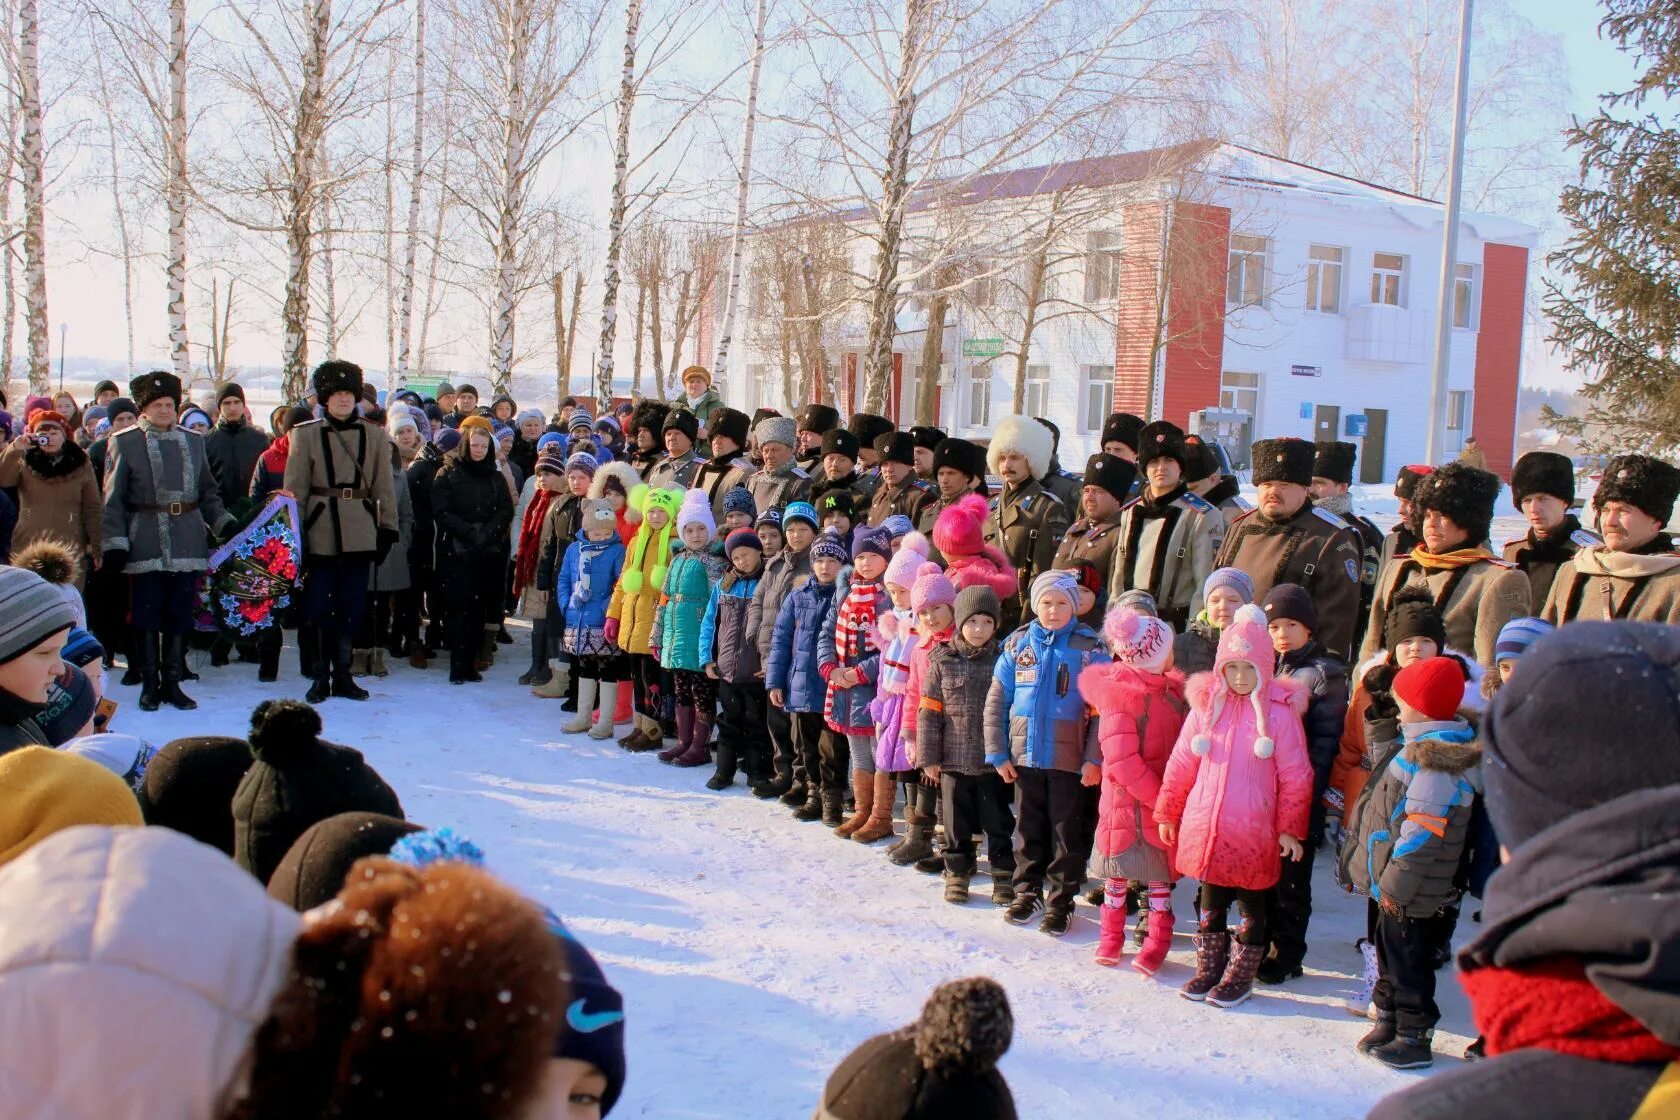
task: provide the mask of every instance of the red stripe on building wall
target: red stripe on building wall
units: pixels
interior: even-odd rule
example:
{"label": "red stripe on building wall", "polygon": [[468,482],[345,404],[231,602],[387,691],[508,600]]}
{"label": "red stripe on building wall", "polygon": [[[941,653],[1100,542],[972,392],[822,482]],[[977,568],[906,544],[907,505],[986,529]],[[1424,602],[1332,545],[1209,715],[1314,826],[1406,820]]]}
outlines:
{"label": "red stripe on building wall", "polygon": [[1472,431],[1486,456],[1488,468],[1508,481],[1514,457],[1528,255],[1525,247],[1490,242],[1483,247],[1481,307],[1474,378]]}
{"label": "red stripe on building wall", "polygon": [[1159,280],[1164,204],[1131,204],[1122,208],[1122,259],[1120,263],[1119,294],[1116,310],[1116,352],[1113,384],[1114,410],[1142,416],[1148,412],[1152,354],[1155,331],[1155,295]]}

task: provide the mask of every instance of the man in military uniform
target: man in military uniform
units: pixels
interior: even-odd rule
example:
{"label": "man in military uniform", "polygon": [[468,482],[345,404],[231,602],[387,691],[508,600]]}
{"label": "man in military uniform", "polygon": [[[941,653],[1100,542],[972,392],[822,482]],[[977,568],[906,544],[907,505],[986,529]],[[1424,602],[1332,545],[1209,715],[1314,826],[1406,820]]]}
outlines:
{"label": "man in military uniform", "polygon": [[931,485],[936,482],[934,475],[934,454],[939,445],[946,437],[946,433],[936,427],[918,425],[909,429],[915,448],[914,465],[916,476]]}
{"label": "man in military uniform", "polygon": [[1052,446],[1051,434],[1044,426],[1025,416],[1008,416],[1001,421],[987,449],[987,466],[1003,480],[1002,492],[992,500],[983,531],[984,542],[999,549],[1016,568],[1020,590],[1002,603],[1002,631],[1012,631],[1030,612],[1030,585],[1039,574],[1053,569],[1056,550],[1070,523],[1069,511],[1038,481],[1048,472]]}
{"label": "man in military uniform", "polygon": [[1139,435],[1145,423],[1142,419],[1130,413],[1114,412],[1107,417],[1101,435],[1101,447],[1103,451],[1129,462],[1135,462],[1138,449]]}
{"label": "man in military uniform", "polygon": [[1402,466],[1397,476],[1394,493],[1398,501],[1398,521],[1385,536],[1379,559],[1379,582],[1397,556],[1404,557],[1420,542],[1413,522],[1412,499],[1420,482],[1434,471],[1434,467],[1424,464]]}
{"label": "man in military uniform", "polygon": [[792,502],[809,500],[810,476],[793,461],[797,438],[795,421],[792,417],[769,416],[760,420],[755,431],[756,442],[762,461],[762,469],[748,477],[746,484],[759,512],[784,507]]}
{"label": "man in military uniform", "polygon": [[1240,495],[1240,484],[1237,477],[1220,473],[1221,462],[1214,450],[1198,435],[1188,434],[1184,436],[1185,481],[1190,491],[1218,509],[1227,528],[1238,518],[1254,508]]}
{"label": "man in military uniform", "polygon": [[840,415],[837,410],[827,404],[813,403],[807,405],[797,416],[797,433],[796,460],[800,466],[813,476],[819,474],[822,455],[821,445],[824,434],[838,428],[840,424]]}
{"label": "man in military uniform", "polygon": [[851,492],[857,505],[867,509],[867,499],[863,498],[856,466],[859,451],[857,439],[847,429],[837,428],[825,433],[821,440],[820,472],[814,476],[812,484],[812,500],[821,510],[820,497],[833,490],[846,490]]}
{"label": "man in military uniform", "polygon": [[1155,599],[1160,617],[1181,632],[1202,608],[1202,590],[1225,532],[1224,520],[1218,509],[1189,491],[1183,480],[1185,453],[1182,431],[1168,421],[1156,421],[1141,429],[1137,463],[1148,479],[1143,494],[1124,506],[1109,586],[1111,600],[1130,590],[1144,590]]}
{"label": "man in military uniform", "polygon": [[680,408],[673,408],[666,413],[662,426],[662,438],[667,454],[649,473],[648,482],[651,487],[686,490],[690,487],[701,463],[695,452],[695,442],[698,438],[699,422],[694,413]]}
{"label": "man in military uniform", "polygon": [[[1133,464],[1099,451],[1088,459],[1083,480],[1079,509],[1082,516],[1072,523],[1057,549],[1052,566],[1059,570],[1076,570],[1080,564],[1090,564],[1099,575],[1102,589],[1109,586],[1123,503],[1131,491],[1137,473]],[[1104,605],[1100,601],[1080,618],[1081,622],[1100,630]]]}
{"label": "man in military uniform", "polygon": [[959,437],[948,437],[940,442],[933,459],[936,491],[934,499],[925,506],[916,522],[916,529],[929,539],[929,557],[936,562],[944,562],[938,550],[932,543],[933,528],[940,513],[965,495],[983,489],[986,470],[986,452],[977,445]]}
{"label": "man in military uniform", "polygon": [[722,526],[725,516],[723,505],[725,496],[736,487],[744,487],[757,469],[744,453],[749,427],[749,419],[743,412],[727,407],[712,410],[709,421],[708,438],[711,455],[696,471],[692,486],[706,491],[716,523]]}
{"label": "man in military uniform", "polygon": [[1362,549],[1361,572],[1361,611],[1355,638],[1357,644],[1362,643],[1365,623],[1368,617],[1380,571],[1384,535],[1370,520],[1358,514],[1353,508],[1350,490],[1358,449],[1353,443],[1338,441],[1318,441],[1315,445],[1316,454],[1311,491],[1316,506],[1339,515],[1360,538]]}
{"label": "man in military uniform", "polygon": [[1543,613],[1545,619],[1558,625],[1581,620],[1630,620],[1680,624],[1680,555],[1674,551],[1674,541],[1665,530],[1680,492],[1680,471],[1666,462],[1644,455],[1624,455],[1610,459],[1592,502],[1604,543],[1582,547],[1559,568]]}
{"label": "man in military uniform", "polygon": [[1083,485],[1081,477],[1063,470],[1059,461],[1059,427],[1049,420],[1041,417],[1033,417],[1035,421],[1047,429],[1052,436],[1052,449],[1049,468],[1040,481],[1063,505],[1071,513],[1080,508]]}
{"label": "man in military uniform", "polygon": [[1571,509],[1575,499],[1575,471],[1570,459],[1554,452],[1535,451],[1520,457],[1513,469],[1511,484],[1513,502],[1529,522],[1529,532],[1504,542],[1503,558],[1524,573],[1530,581],[1532,613],[1537,616],[1543,611],[1558,570],[1582,548],[1604,543],[1598,535],[1583,528]]}
{"label": "man in military uniform", "polygon": [[138,424],[110,437],[102,513],[103,569],[128,575],[132,652],[141,676],[140,710],[155,712],[163,701],[180,710],[194,710],[198,705],[179,688],[185,664],[186,639],[194,627],[197,577],[207,569],[212,536],[226,532],[235,520],[224,508],[202,436],[183,429],[176,423],[182,397],[181,379],[166,371],[152,371],[130,381],[130,393],[140,417]]}
{"label": "man in military uniform", "polygon": [[297,498],[304,542],[304,622],[299,642],[316,648],[303,650],[303,658],[314,676],[306,701],[319,704],[331,696],[365,701],[369,694],[353,681],[351,670],[354,638],[365,614],[371,572],[400,538],[390,442],[384,428],[361,419],[357,410],[364,382],[361,367],[346,361],[330,360],[317,367],[311,380],[325,417],[295,425],[289,435],[291,448],[284,475],[285,489]]}
{"label": "man in military uniform", "polygon": [[1233,522],[1213,566],[1241,568],[1252,578],[1254,601],[1260,601],[1277,584],[1294,583],[1306,587],[1318,610],[1320,627],[1316,635],[1329,653],[1351,663],[1360,599],[1360,543],[1338,515],[1314,507],[1309,490],[1316,455],[1312,442],[1294,438],[1255,441],[1251,449],[1252,476],[1259,489],[1259,508]]}
{"label": "man in military uniform", "polygon": [[914,439],[909,433],[889,432],[876,437],[873,449],[878,459],[881,484],[875,491],[869,507],[867,522],[874,527],[893,514],[901,514],[909,518],[912,525],[916,523],[925,507],[933,501],[935,491],[931,484],[916,477],[914,470]]}
{"label": "man in military uniform", "polygon": [[847,428],[857,442],[857,465],[858,479],[854,486],[861,498],[861,504],[867,507],[882,481],[875,444],[879,437],[892,433],[895,429],[893,422],[885,416],[861,412],[853,414],[848,423]]}

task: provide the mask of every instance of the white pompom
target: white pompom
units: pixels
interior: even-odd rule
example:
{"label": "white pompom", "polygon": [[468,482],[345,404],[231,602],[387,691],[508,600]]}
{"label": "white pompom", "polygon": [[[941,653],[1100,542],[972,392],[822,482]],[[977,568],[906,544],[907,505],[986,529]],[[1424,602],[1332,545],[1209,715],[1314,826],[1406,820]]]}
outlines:
{"label": "white pompom", "polygon": [[1205,734],[1193,736],[1191,747],[1193,754],[1200,756],[1204,756],[1208,755],[1211,749],[1211,738]]}
{"label": "white pompom", "polygon": [[1275,749],[1274,740],[1268,736],[1260,736],[1255,741],[1253,749],[1256,756],[1261,759],[1271,758]]}
{"label": "white pompom", "polygon": [[1267,620],[1264,610],[1256,604],[1248,603],[1238,608],[1233,617],[1233,624],[1244,623],[1260,626],[1263,630],[1267,625]]}

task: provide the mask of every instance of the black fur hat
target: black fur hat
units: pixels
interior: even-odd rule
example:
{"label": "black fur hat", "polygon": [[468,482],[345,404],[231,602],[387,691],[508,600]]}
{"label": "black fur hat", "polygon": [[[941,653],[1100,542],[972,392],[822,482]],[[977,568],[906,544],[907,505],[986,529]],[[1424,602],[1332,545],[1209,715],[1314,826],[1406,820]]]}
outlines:
{"label": "black fur hat", "polygon": [[1251,448],[1252,480],[1256,485],[1268,482],[1285,482],[1310,487],[1316,456],[1315,444],[1299,438],[1287,437],[1256,441]]}
{"label": "black fur hat", "polygon": [[895,431],[895,426],[891,420],[884,416],[860,412],[852,415],[847,425],[847,430],[856,438],[859,447],[873,449],[875,440],[880,436]]}
{"label": "black fur hat", "polygon": [[1496,475],[1455,461],[1439,468],[1419,482],[1411,499],[1417,515],[1433,510],[1446,517],[1468,533],[1468,543],[1474,545],[1487,539],[1502,483]]}
{"label": "black fur hat", "polygon": [[698,439],[699,422],[694,413],[685,408],[673,408],[667,412],[661,427],[661,434],[674,430],[681,432],[692,442]]}
{"label": "black fur hat", "polygon": [[1109,415],[1103,427],[1100,443],[1105,444],[1111,441],[1118,441],[1136,450],[1139,444],[1139,435],[1144,425],[1143,419],[1128,413],[1116,412]]}
{"label": "black fur hat", "polygon": [[936,427],[918,425],[909,429],[909,433],[913,439],[916,447],[922,448],[930,451],[935,451],[940,443],[946,438],[946,433]]}
{"label": "black fur hat", "polygon": [[155,401],[167,398],[172,399],[179,409],[183,395],[182,381],[170,371],[154,370],[131,379],[129,386],[129,395],[137,410],[142,410]]}
{"label": "black fur hat", "polygon": [[726,407],[717,410],[712,414],[707,426],[710,438],[721,436],[731,440],[740,448],[745,448],[751,423],[747,415],[737,410]]}
{"label": "black fur hat", "polygon": [[1390,604],[1384,625],[1383,646],[1391,652],[1400,642],[1413,637],[1428,637],[1436,643],[1438,653],[1444,652],[1447,644],[1444,620],[1434,601],[1433,593],[1421,587],[1411,586],[1398,591]]}
{"label": "black fur hat", "polygon": [[893,431],[876,436],[872,446],[883,462],[894,462],[907,466],[914,466],[915,439],[910,433]]}
{"label": "black fur hat", "polygon": [[1220,473],[1220,462],[1215,452],[1200,436],[1193,434],[1186,434],[1183,439],[1184,481],[1188,484],[1196,483]]}
{"label": "black fur hat", "polygon": [[821,454],[825,456],[832,454],[841,454],[854,461],[858,459],[859,441],[854,434],[844,429],[835,428],[824,432],[821,444]]}
{"label": "black fur hat", "polygon": [[1318,441],[1315,445],[1315,461],[1312,474],[1316,478],[1325,478],[1337,483],[1350,485],[1353,480],[1353,471],[1357,456],[1357,446],[1351,442],[1331,441]]}
{"label": "black fur hat", "polygon": [[1394,489],[1395,497],[1411,502],[1420,482],[1434,472],[1433,466],[1419,464],[1402,466],[1398,474]]}
{"label": "black fur hat", "polygon": [[1175,424],[1163,420],[1150,423],[1141,429],[1137,438],[1137,466],[1145,469],[1152,460],[1163,457],[1172,459],[1183,468],[1186,464],[1183,432]]}
{"label": "black fur hat", "polygon": [[840,426],[840,413],[826,404],[813,403],[806,406],[798,415],[798,430],[825,433]]}
{"label": "black fur hat", "polygon": [[1511,484],[1513,505],[1519,509],[1526,496],[1537,493],[1556,497],[1568,504],[1573,504],[1575,497],[1575,480],[1573,464],[1569,458],[1555,452],[1533,451],[1521,456],[1513,467]]}
{"label": "black fur hat", "polygon": [[1108,492],[1118,501],[1123,503],[1127,501],[1139,470],[1134,464],[1105,452],[1097,452],[1088,459],[1083,478],[1083,485],[1097,487]]}
{"label": "black fur hat", "polygon": [[362,400],[364,386],[362,369],[354,363],[337,359],[321,362],[312,373],[312,385],[318,402],[323,406],[334,393],[349,392]]}
{"label": "black fur hat", "polygon": [[1594,510],[1600,510],[1606,502],[1615,501],[1634,506],[1665,525],[1671,517],[1676,500],[1680,495],[1680,470],[1664,461],[1646,455],[1630,454],[1613,457],[1606,466],[1593,502]]}
{"label": "black fur hat", "polygon": [[633,438],[634,432],[643,429],[647,430],[657,438],[662,434],[664,422],[670,407],[662,401],[645,398],[634,406],[625,436]]}
{"label": "black fur hat", "polygon": [[986,471],[985,451],[977,445],[961,437],[947,437],[941,441],[934,450],[933,472],[936,476],[941,467],[951,467],[974,479],[984,478]]}
{"label": "black fur hat", "polygon": [[1052,452],[1053,456],[1059,451],[1060,431],[1059,426],[1049,419],[1044,417],[1035,416],[1032,419],[1048,430],[1052,437]]}

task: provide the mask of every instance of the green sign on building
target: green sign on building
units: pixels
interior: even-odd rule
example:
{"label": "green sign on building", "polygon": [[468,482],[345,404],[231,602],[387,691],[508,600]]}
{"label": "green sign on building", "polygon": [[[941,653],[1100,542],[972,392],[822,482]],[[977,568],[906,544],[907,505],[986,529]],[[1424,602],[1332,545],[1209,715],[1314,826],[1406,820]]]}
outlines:
{"label": "green sign on building", "polygon": [[962,344],[962,353],[965,358],[990,359],[995,358],[1003,352],[1005,342],[1000,338],[970,338],[964,340]]}

